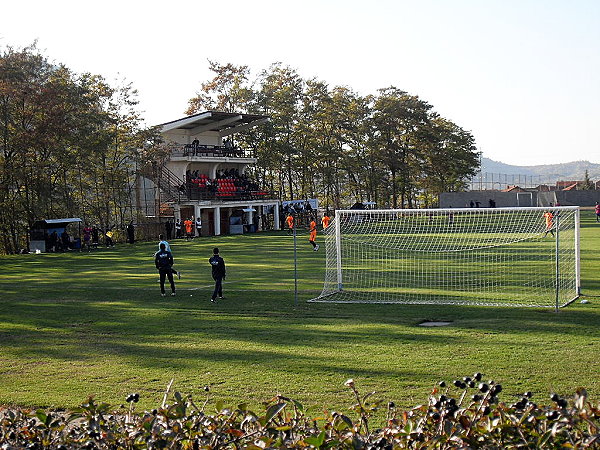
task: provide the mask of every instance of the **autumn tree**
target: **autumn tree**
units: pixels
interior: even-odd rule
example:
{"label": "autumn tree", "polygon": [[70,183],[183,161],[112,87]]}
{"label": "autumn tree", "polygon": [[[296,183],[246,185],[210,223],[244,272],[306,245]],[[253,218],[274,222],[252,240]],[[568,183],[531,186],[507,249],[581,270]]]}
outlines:
{"label": "autumn tree", "polygon": [[259,77],[255,108],[257,112],[269,116],[270,120],[264,127],[266,138],[258,153],[259,163],[263,165],[267,177],[273,180],[279,191],[280,198],[294,199],[297,192],[297,179],[296,175],[300,165],[298,148],[302,138],[298,125],[301,101],[305,82],[294,69],[275,63],[261,73]]}
{"label": "autumn tree", "polygon": [[222,65],[216,62],[208,60],[209,70],[215,74],[212,79],[201,84],[201,89],[196,95],[188,101],[188,107],[185,113],[189,115],[208,110],[213,110],[227,112],[247,112],[247,108],[254,92],[248,85],[249,70],[247,65],[237,66],[230,63]]}
{"label": "autumn tree", "polygon": [[0,146],[0,221],[4,252],[12,253],[26,245],[27,232],[36,219],[80,216],[91,222],[102,224],[119,224],[136,213],[131,206],[134,155],[138,147],[148,139],[148,131],[142,127],[140,114],[135,112],[136,94],[130,85],[113,88],[101,77],[89,74],[75,74],[64,65],[52,63],[33,46],[18,50],[7,48],[0,56],[0,128],[2,135]]}

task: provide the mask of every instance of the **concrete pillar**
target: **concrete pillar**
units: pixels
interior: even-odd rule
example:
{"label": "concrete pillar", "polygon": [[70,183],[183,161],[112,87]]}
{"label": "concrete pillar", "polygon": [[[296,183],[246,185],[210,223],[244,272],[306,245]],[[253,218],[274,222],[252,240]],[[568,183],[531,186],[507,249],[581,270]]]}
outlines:
{"label": "concrete pillar", "polygon": [[214,211],[214,230],[215,236],[217,236],[221,234],[221,227],[220,223],[221,209],[219,206],[215,206]]}
{"label": "concrete pillar", "polygon": [[[251,225],[253,224],[253,220],[254,214],[252,211],[249,211],[245,214],[247,214],[247,222],[245,222],[249,225]],[[252,210],[253,208],[254,210],[253,205],[248,205],[247,208],[248,209]]]}
{"label": "concrete pillar", "polygon": [[274,230],[278,230],[277,231],[281,229],[280,226],[279,206],[278,202],[277,204],[274,205]]}
{"label": "concrete pillar", "polygon": [[261,205],[257,207],[257,231],[262,231],[262,225],[263,219],[262,221],[264,211],[264,207],[265,206]]}
{"label": "concrete pillar", "polygon": [[180,220],[181,220],[181,216],[180,205],[177,204],[173,206],[174,210],[174,217],[175,221],[179,219]]}

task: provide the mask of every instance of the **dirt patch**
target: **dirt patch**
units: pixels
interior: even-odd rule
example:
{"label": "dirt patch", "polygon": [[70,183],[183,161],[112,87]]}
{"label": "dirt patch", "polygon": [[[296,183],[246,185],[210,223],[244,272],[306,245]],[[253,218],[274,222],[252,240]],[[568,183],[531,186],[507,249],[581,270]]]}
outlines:
{"label": "dirt patch", "polygon": [[453,323],[451,321],[433,320],[424,320],[418,324],[418,326],[427,327],[436,327],[447,326]]}

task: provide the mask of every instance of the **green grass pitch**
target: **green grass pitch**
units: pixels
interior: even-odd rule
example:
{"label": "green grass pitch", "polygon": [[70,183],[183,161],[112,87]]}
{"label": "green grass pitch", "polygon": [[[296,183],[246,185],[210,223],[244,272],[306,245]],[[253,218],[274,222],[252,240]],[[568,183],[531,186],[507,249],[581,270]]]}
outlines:
{"label": "green grass pitch", "polygon": [[[233,406],[243,401],[255,405],[277,393],[293,397],[307,406],[343,408],[353,401],[343,382],[352,377],[363,392],[377,391],[376,397],[407,407],[424,402],[433,385],[442,379],[449,380],[479,371],[505,385],[504,400],[530,389],[541,402],[551,392],[570,394],[578,386],[586,387],[594,400],[600,398],[599,360],[600,318],[600,226],[591,211],[582,211],[582,286],[587,305],[576,302],[556,313],[550,309],[433,305],[329,304],[305,302],[321,291],[324,275],[324,251],[313,252],[304,233],[298,237],[299,303],[294,303],[293,239],[284,232],[207,238],[172,242],[176,268],[182,272],[176,297],[161,298],[152,256],[157,243],[119,244],[116,248],[87,253],[3,256],[0,288],[0,405],[74,407],[89,395],[118,406],[129,392],[140,392],[142,408],[160,404],[166,386],[173,377],[176,390],[202,397],[204,385],[211,385],[211,396]],[[208,301],[213,288],[208,259],[214,246],[219,246],[229,268],[224,287],[226,299],[213,305]],[[425,319],[453,321],[449,327],[425,328],[416,326]]]}

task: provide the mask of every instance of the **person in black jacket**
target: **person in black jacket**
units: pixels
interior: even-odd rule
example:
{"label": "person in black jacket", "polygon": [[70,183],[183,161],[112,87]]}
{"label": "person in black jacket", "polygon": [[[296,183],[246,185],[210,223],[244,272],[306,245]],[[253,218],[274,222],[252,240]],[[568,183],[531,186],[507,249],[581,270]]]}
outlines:
{"label": "person in black jacket", "polygon": [[134,244],[135,240],[134,234],[135,236],[135,230],[133,222],[131,220],[126,229],[128,238],[128,241],[130,244]]}
{"label": "person in black jacket", "polygon": [[166,250],[166,247],[164,243],[160,243],[159,251],[155,253],[155,267],[159,270],[161,294],[164,298],[165,292],[164,281],[165,283],[165,276],[168,277],[169,282],[171,287],[171,296],[175,296],[175,286],[173,278],[172,268],[173,264],[173,258],[171,252]]}
{"label": "person in black jacket", "polygon": [[215,281],[215,288],[210,301],[214,303],[218,294],[219,299],[223,299],[222,290],[222,280],[225,279],[226,275],[225,263],[223,259],[219,254],[219,248],[215,247],[213,250],[213,256],[208,260],[212,267],[212,276]]}

